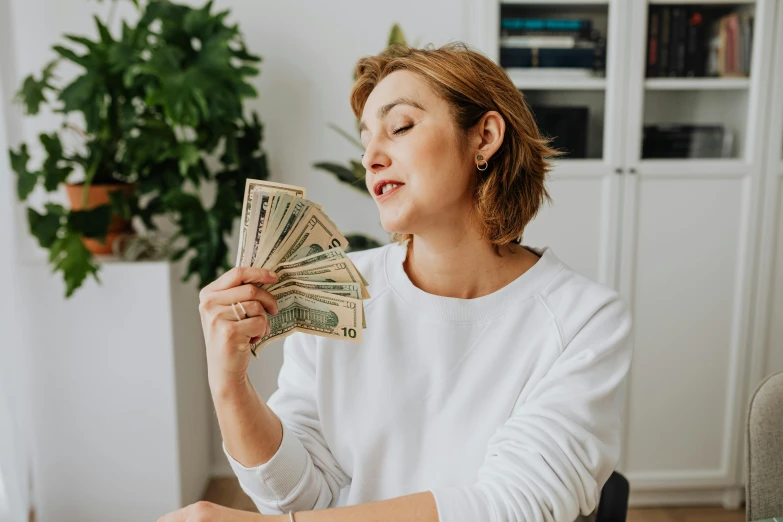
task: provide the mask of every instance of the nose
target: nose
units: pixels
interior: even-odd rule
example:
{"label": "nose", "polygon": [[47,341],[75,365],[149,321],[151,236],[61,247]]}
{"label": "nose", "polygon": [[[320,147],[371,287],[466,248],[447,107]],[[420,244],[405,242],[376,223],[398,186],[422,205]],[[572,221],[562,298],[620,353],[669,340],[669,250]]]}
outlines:
{"label": "nose", "polygon": [[362,164],[366,170],[375,174],[390,166],[391,160],[376,140],[372,139],[368,144],[364,154],[362,156]]}

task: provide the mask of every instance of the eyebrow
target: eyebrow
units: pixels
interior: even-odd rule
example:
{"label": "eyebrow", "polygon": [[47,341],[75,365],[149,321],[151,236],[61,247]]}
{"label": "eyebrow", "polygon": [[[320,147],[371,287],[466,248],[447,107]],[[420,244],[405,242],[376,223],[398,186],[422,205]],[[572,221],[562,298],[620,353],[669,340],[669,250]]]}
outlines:
{"label": "eyebrow", "polygon": [[[377,112],[377,117],[379,120],[385,118],[392,108],[398,105],[408,105],[426,112],[423,106],[413,99],[405,97],[401,97],[379,108]],[[368,129],[368,128],[365,122],[361,121],[359,128],[359,134]]]}

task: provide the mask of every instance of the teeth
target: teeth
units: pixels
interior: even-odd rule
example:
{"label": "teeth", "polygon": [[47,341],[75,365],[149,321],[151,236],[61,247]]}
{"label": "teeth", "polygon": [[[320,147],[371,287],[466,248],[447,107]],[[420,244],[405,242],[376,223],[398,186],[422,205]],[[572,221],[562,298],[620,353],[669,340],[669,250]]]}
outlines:
{"label": "teeth", "polygon": [[388,191],[395,187],[399,186],[399,184],[389,183],[382,187],[382,189],[381,193],[384,194]]}

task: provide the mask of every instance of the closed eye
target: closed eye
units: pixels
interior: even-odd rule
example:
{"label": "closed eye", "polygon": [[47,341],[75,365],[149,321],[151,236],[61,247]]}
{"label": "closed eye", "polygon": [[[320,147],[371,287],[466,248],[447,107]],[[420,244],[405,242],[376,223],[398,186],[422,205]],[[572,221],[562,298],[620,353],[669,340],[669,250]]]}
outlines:
{"label": "closed eye", "polygon": [[396,129],[393,133],[394,134],[399,134],[413,127],[413,125],[410,125],[408,126]]}

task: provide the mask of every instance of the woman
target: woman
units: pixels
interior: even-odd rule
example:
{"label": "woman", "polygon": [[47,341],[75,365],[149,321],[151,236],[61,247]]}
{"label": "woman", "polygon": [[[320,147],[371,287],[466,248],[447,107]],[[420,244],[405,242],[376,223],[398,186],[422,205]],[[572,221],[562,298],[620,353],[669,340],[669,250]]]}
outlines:
{"label": "woman", "polygon": [[[286,339],[278,390],[265,405],[248,381],[249,341],[266,331],[266,313],[277,313],[273,297],[249,283],[270,283],[274,279],[263,269],[233,269],[202,290],[200,306],[207,348],[209,379],[227,456],[241,484],[263,515],[238,512],[203,502],[187,507],[162,520],[341,522],[402,521],[411,522],[570,521],[594,511],[602,487],[619,460],[623,404],[621,390],[631,361],[630,312],[618,293],[569,269],[550,248],[522,246],[519,237],[548,196],[545,185],[549,157],[557,155],[540,136],[528,106],[502,69],[482,55],[457,42],[438,49],[393,48],[358,62],[350,104],[360,121],[367,186],[376,201],[383,227],[398,241],[384,247],[349,255],[370,284],[372,298],[365,302],[367,328],[361,345],[297,333]],[[251,318],[237,322],[230,305],[241,301]]]}

